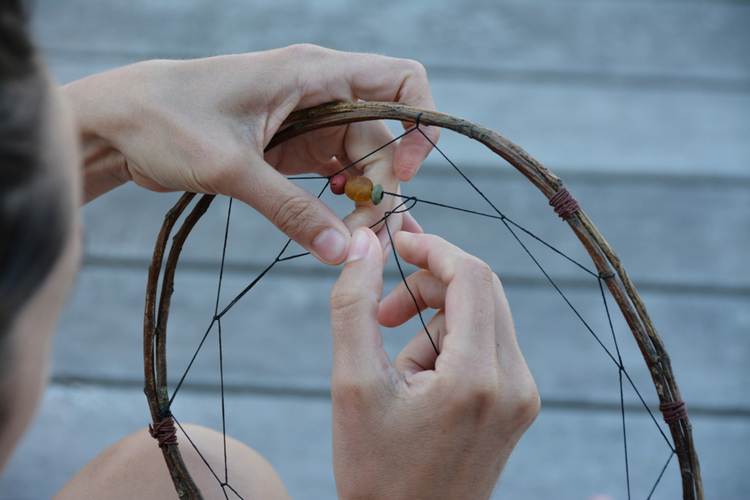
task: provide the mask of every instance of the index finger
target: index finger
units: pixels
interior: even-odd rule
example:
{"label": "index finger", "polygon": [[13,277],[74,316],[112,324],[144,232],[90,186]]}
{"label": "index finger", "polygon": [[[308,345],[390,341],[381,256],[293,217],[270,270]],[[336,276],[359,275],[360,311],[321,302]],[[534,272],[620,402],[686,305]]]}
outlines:
{"label": "index finger", "polygon": [[[370,54],[348,53],[308,46],[307,50],[320,50],[325,60],[323,65],[318,58],[307,57],[302,60],[311,65],[299,70],[301,74],[308,75],[307,82],[308,95],[303,96],[298,105],[298,109],[332,101],[355,101],[359,99],[370,101],[397,102],[435,111],[435,105],[424,66],[413,60],[393,58]],[[395,156],[394,171],[400,181],[409,181],[432,149],[432,143],[436,143],[439,137],[439,129],[435,127],[419,127],[425,136],[417,130],[405,136],[399,145]],[[405,129],[412,127],[411,123],[402,123]],[[326,67],[328,71],[321,71],[321,67]]]}
{"label": "index finger", "polygon": [[[356,165],[374,185],[380,184],[385,192],[399,192],[399,182],[393,173],[392,163],[396,147],[391,133],[382,121],[370,121],[349,124],[346,128],[344,143],[344,148],[347,158],[358,158]],[[372,201],[356,202],[354,211],[342,219],[348,228],[352,231],[358,227],[370,227],[383,218],[386,212],[390,211],[399,200],[387,194],[379,204],[375,205]],[[391,223],[391,230],[395,232],[401,227],[399,223],[395,229]],[[374,231],[379,231],[382,225],[373,228]]]}
{"label": "index finger", "polygon": [[394,243],[403,260],[424,269],[428,270],[447,286],[445,294],[446,328],[443,345],[443,353],[452,352],[460,355],[462,359],[469,358],[473,364],[481,358],[496,362],[497,356],[490,356],[496,352],[496,309],[494,273],[485,263],[442,239],[433,235],[402,233],[396,235]]}
{"label": "index finger", "polygon": [[[351,81],[351,86],[360,99],[366,100],[398,102],[430,110],[435,110],[434,100],[429,86],[427,73],[423,65],[413,60],[386,58],[379,57],[379,63],[391,68],[388,72],[385,67],[378,69],[368,65],[366,72],[355,73]],[[405,182],[411,180],[432,149],[432,143],[437,143],[439,136],[439,128],[420,126],[420,130],[416,130],[403,137],[397,149],[394,159],[394,171],[399,180]],[[405,130],[415,126],[408,122],[401,122]]]}

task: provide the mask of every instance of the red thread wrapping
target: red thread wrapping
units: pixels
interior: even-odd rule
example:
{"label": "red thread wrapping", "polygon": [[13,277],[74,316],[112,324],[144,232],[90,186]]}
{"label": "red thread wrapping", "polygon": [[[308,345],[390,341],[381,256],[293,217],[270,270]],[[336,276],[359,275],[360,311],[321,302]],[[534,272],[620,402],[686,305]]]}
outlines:
{"label": "red thread wrapping", "polygon": [[178,444],[177,437],[177,432],[174,425],[174,421],[172,417],[168,417],[168,418],[160,422],[152,424],[149,424],[149,431],[151,436],[157,440],[160,448],[167,446]]}
{"label": "red thread wrapping", "polygon": [[687,409],[684,400],[675,401],[675,402],[659,404],[659,409],[663,414],[664,421],[668,424],[671,424],[687,416]]}
{"label": "red thread wrapping", "polygon": [[580,207],[577,201],[570,193],[567,188],[563,187],[549,200],[549,205],[553,207],[555,212],[565,221],[572,217],[574,213],[580,209]]}

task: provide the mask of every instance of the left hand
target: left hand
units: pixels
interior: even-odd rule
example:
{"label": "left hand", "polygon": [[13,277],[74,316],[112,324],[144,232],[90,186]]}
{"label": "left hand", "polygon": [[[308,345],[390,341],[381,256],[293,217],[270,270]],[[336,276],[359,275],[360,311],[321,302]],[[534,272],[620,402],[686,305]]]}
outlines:
{"label": "left hand", "polygon": [[[352,229],[371,225],[398,201],[389,196],[379,207],[361,206],[342,222],[324,203],[283,176],[310,173],[328,176],[393,138],[382,122],[369,122],[315,131],[291,140],[265,154],[263,150],[290,112],[326,102],[368,100],[405,102],[414,106],[435,109],[423,67],[416,62],[371,55],[339,52],[304,44],[271,51],[184,61],[148,61],[90,77],[63,88],[72,101],[83,137],[86,201],[130,180],[153,191],[184,191],[232,196],[252,206],[319,259],[332,265],[344,261]],[[396,193],[398,182],[410,180],[432,147],[420,134],[412,134],[356,167],[387,190]],[[433,142],[437,140],[437,129],[424,127]]]}

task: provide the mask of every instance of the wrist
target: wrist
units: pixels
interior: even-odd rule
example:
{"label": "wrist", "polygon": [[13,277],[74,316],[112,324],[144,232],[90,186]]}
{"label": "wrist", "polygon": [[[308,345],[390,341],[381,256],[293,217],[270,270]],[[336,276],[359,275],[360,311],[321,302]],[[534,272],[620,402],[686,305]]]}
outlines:
{"label": "wrist", "polygon": [[78,130],[82,160],[82,173],[84,192],[84,204],[132,179],[128,170],[127,159],[123,152],[122,144],[135,130],[137,103],[134,99],[134,85],[136,81],[131,66],[87,77],[63,86],[61,90],[71,106]]}

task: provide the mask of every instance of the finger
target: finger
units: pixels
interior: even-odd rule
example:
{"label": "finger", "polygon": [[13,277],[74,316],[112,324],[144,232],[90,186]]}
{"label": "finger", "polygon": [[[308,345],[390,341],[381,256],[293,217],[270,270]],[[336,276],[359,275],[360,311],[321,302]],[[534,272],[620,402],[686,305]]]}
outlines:
{"label": "finger", "polygon": [[445,301],[446,285],[428,271],[420,270],[408,277],[405,285],[403,281],[387,296],[381,301],[378,316],[379,323],[383,326],[391,328],[401,325],[416,315],[418,311],[423,311],[428,308],[441,309],[445,308]]}
{"label": "finger", "polygon": [[438,237],[430,235],[399,232],[394,239],[397,251],[404,261],[430,271],[435,277],[446,285],[445,305],[446,313],[446,332],[444,343],[446,349],[450,348],[469,356],[485,357],[483,353],[496,352],[494,274],[486,264]]}
{"label": "finger", "polygon": [[[310,90],[300,101],[297,109],[332,101],[355,101],[359,99],[370,101],[398,102],[429,110],[435,110],[434,100],[430,89],[426,70],[419,62],[405,59],[397,59],[368,54],[343,53],[310,46],[296,48],[312,54],[303,54],[302,61],[307,63],[300,71],[300,78],[306,77],[305,82]],[[399,151],[396,158],[395,171],[399,179],[406,181],[411,179],[433,147],[418,130],[407,135],[399,146]],[[439,130],[435,127],[420,127],[434,144],[439,139]],[[405,123],[403,127],[408,128],[414,125]],[[326,67],[327,71],[321,72],[320,67]],[[299,53],[292,55],[299,57]]]}
{"label": "finger", "polygon": [[487,265],[478,259],[472,258],[461,263],[458,271],[446,290],[446,311],[451,312],[446,317],[446,331],[451,333],[445,336],[445,350],[457,353],[464,362],[474,363],[474,367],[484,366],[482,361],[496,366],[498,358],[496,353],[503,348],[498,342],[496,327],[497,316],[495,311],[494,288],[492,282],[493,273]]}
{"label": "finger", "polygon": [[415,233],[422,233],[423,229],[409,212],[395,211],[387,219],[387,224],[382,225],[379,232],[377,234],[384,252],[384,262],[388,262],[390,257],[394,252],[392,245],[392,239],[394,234],[400,230]]}
{"label": "finger", "polygon": [[403,213],[402,231],[410,232],[419,234],[424,232],[422,228],[410,212],[407,211]]}
{"label": "finger", "polygon": [[[394,158],[394,172],[400,181],[406,182],[412,179],[419,169],[422,163],[430,153],[433,147],[439,140],[439,127],[428,127],[420,126],[420,129],[410,133],[401,139]],[[424,132],[424,137],[420,132]]]}
{"label": "finger", "polygon": [[494,279],[495,319],[496,345],[498,356],[502,363],[508,366],[516,366],[517,361],[524,360],[518,345],[513,320],[510,307],[500,281],[495,275]]}
{"label": "finger", "polygon": [[432,273],[446,284],[450,283],[455,276],[462,263],[476,258],[441,238],[437,236],[428,234],[415,234],[402,231],[393,237],[398,253],[404,261],[423,269],[429,269]]}
{"label": "finger", "polygon": [[[371,101],[386,101],[404,103],[415,107],[435,110],[434,100],[430,90],[426,71],[422,65],[414,61],[399,59],[381,58],[376,56],[377,62],[369,58],[358,58],[361,64],[370,65],[355,73],[351,81],[352,89],[358,98]],[[421,164],[428,155],[439,138],[439,128],[420,126],[420,130],[415,130],[404,137],[399,144],[394,161],[394,172],[401,181],[408,181],[415,175]],[[405,130],[415,126],[404,121],[403,125]],[[424,137],[420,131],[424,132]]]}
{"label": "finger", "polygon": [[[304,46],[290,47],[288,53],[297,63],[298,78],[302,80],[299,85],[305,87],[306,93],[301,99],[297,109],[332,101],[353,101],[359,99],[367,101],[398,102],[435,111],[434,100],[429,86],[426,69],[419,63],[412,60],[393,58],[370,54],[341,52],[308,45]],[[326,71],[319,70],[326,67]]]}
{"label": "finger", "polygon": [[[399,354],[394,361],[394,367],[405,374],[408,382],[408,375],[427,370],[433,370],[438,356],[432,343],[423,328],[404,348]],[[427,329],[436,345],[440,349],[440,342],[445,330],[445,312],[441,310],[428,322]]]}
{"label": "finger", "polygon": [[373,232],[366,228],[356,229],[352,238],[347,261],[331,293],[331,318],[333,337],[334,359],[334,371],[337,376],[358,376],[365,372],[371,374],[391,365],[382,346],[382,339],[377,321],[378,304],[382,291],[382,276],[383,264],[380,246]]}
{"label": "finger", "polygon": [[[283,232],[324,263],[335,265],[340,264],[346,257],[350,237],[348,229],[327,205],[305,190],[294,184],[264,162],[259,161],[257,168],[242,167],[242,173],[233,178],[243,179],[228,186],[226,193],[250,205],[271,221]],[[248,170],[252,172],[252,178],[247,174]]]}
{"label": "finger", "polygon": [[[381,121],[356,123],[348,125],[344,141],[344,147],[348,158],[358,158],[356,165],[374,185],[380,184],[386,192],[394,193],[399,191],[399,182],[393,170],[393,158],[396,148],[396,143],[384,146],[394,138],[385,124]],[[393,209],[396,198],[387,194],[377,206],[372,201],[356,202],[354,211],[343,219],[347,227],[352,231],[357,227],[370,227],[383,218],[386,212]],[[391,230],[396,233],[400,228],[400,220],[397,227]],[[381,227],[377,226],[373,228],[376,233]]]}
{"label": "finger", "polygon": [[391,213],[380,227],[380,229],[377,233],[378,240],[380,241],[384,256],[384,263],[388,261],[392,253],[393,253],[392,242],[393,235],[402,229],[403,216],[399,213]]}
{"label": "finger", "polygon": [[[290,140],[264,153],[264,159],[278,171],[285,175],[300,175],[316,173],[322,176],[328,176],[339,172],[352,163],[349,159],[343,146],[347,127],[333,127],[313,131]],[[341,172],[345,175],[362,175],[359,173],[355,173],[356,165]]]}

